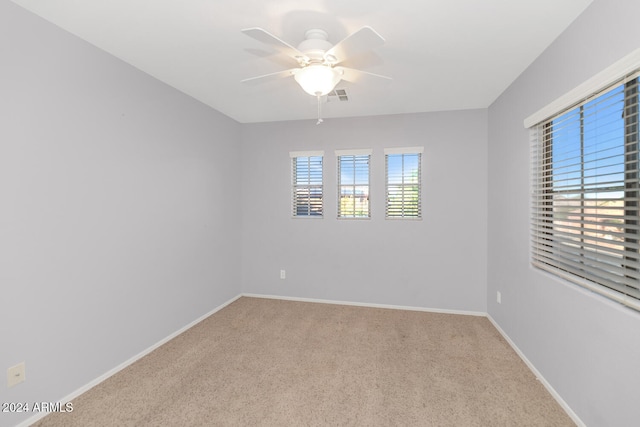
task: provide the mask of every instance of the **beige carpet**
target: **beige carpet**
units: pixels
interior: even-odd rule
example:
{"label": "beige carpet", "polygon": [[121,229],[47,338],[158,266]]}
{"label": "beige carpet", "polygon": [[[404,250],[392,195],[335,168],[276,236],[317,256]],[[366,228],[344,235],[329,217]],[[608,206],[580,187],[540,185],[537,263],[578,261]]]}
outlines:
{"label": "beige carpet", "polygon": [[570,426],[575,425],[486,318],[478,317],[250,298],[243,297],[117,374],[75,399],[73,412],[51,414],[34,425],[47,426],[317,426]]}

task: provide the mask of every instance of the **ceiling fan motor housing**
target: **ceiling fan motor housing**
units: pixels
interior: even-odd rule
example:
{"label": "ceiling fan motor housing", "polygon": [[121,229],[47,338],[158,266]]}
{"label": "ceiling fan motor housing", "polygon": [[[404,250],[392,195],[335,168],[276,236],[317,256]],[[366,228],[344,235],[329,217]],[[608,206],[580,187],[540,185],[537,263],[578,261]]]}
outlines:
{"label": "ceiling fan motor housing", "polygon": [[324,60],[324,53],[334,46],[328,41],[328,33],[321,29],[311,29],[305,32],[305,40],[298,45],[298,50],[305,54],[311,61],[309,62],[315,63],[317,62],[322,63]]}

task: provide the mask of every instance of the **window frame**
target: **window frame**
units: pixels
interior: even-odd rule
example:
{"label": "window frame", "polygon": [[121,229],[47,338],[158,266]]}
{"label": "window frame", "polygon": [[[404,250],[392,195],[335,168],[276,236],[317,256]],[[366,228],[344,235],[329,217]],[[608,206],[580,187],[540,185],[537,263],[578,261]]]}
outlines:
{"label": "window frame", "polygon": [[[366,220],[371,218],[371,167],[372,149],[352,149],[350,150],[335,150],[337,170],[337,219],[343,220]],[[343,214],[342,210],[343,188],[350,188],[354,197],[353,215],[349,215]],[[357,209],[355,205],[356,193],[358,188],[366,187],[366,197],[367,201],[366,211],[366,215],[356,215]],[[348,157],[352,158],[353,164],[353,183],[345,184],[342,181],[342,159]],[[358,182],[356,176],[359,164],[362,157],[366,157],[367,178],[365,184]]]}
{"label": "window frame", "polygon": [[[390,220],[422,220],[422,191],[423,187],[422,168],[424,147],[394,147],[384,149],[385,173],[385,219]],[[402,156],[402,183],[390,183],[389,156]],[[404,162],[405,156],[417,156],[417,162],[418,166],[417,173],[417,182],[409,182],[405,183],[405,172]],[[415,210],[415,215],[405,214],[405,188],[412,187],[417,186],[417,201],[413,209],[409,203],[409,212]],[[393,206],[395,202],[390,201],[390,196],[393,191],[389,188],[392,186],[401,188],[400,215],[395,215],[391,214],[395,208]]]}
{"label": "window frame", "polygon": [[[531,158],[531,232],[530,257],[532,266],[597,293],[640,312],[640,276],[639,272],[640,252],[640,209],[638,201],[640,194],[640,177],[638,153],[640,143],[638,139],[640,96],[640,48],[526,119],[523,123],[530,131],[532,145]],[[582,153],[571,170],[574,174],[570,187],[572,194],[579,194],[579,211],[573,210],[572,219],[562,219],[562,202],[555,188],[563,173],[553,171],[554,164],[564,158],[554,158],[554,138],[561,138],[552,127],[556,119],[574,113],[579,136],[574,136],[573,143],[579,142],[579,150],[574,147],[575,153]],[[585,170],[595,160],[583,156],[592,155],[584,141],[584,133],[593,130],[604,131],[609,124],[621,119],[622,123],[617,124],[620,133],[606,142],[613,141],[619,159],[614,165],[620,169],[619,182],[608,176],[612,172]],[[589,113],[607,111],[604,106],[590,107],[605,101],[609,93],[620,96],[611,112],[622,115],[605,125],[590,119],[585,124],[585,107],[589,107]],[[621,213],[615,215],[610,212],[600,214],[599,195],[589,196],[594,192],[621,193],[616,209]],[[616,240],[610,246],[597,235],[598,226],[603,228],[609,223],[617,225],[615,230]],[[602,176],[607,176],[607,187],[601,187],[599,183]],[[563,258],[572,252],[570,264],[563,264]],[[567,223],[574,231],[560,230]],[[605,156],[596,152],[597,159]],[[599,221],[594,224],[593,215]],[[600,143],[597,137],[595,143]]]}
{"label": "window frame", "polygon": [[[294,151],[290,152],[291,181],[291,214],[292,218],[309,218],[322,219],[324,216],[324,151],[320,150],[314,151]],[[300,182],[297,180],[298,176],[297,172],[299,159],[307,159],[307,179]],[[312,176],[312,158],[320,158],[320,170],[319,181],[316,171],[316,176]],[[308,214],[300,214],[300,208],[305,206],[299,202],[304,198],[300,197],[301,192],[308,191],[306,208]],[[315,191],[319,191],[319,200],[314,205],[312,194]],[[318,212],[318,207],[317,203],[319,203],[319,213],[314,214],[313,211]]]}

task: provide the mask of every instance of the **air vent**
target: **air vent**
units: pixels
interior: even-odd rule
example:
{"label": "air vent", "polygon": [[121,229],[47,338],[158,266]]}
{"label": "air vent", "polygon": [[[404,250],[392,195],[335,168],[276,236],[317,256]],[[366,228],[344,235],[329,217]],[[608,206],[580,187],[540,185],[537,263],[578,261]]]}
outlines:
{"label": "air vent", "polygon": [[346,89],[334,89],[333,91],[328,94],[328,101],[333,101],[335,97],[336,98],[340,101],[348,101],[349,99],[347,94]]}

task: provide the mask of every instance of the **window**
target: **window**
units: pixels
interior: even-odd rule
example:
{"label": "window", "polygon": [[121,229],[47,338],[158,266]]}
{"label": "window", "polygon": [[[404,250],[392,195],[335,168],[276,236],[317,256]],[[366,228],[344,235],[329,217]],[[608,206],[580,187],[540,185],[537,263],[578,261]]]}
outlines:
{"label": "window", "polygon": [[370,218],[369,190],[371,150],[339,150],[335,152],[337,156],[338,182],[338,218]]}
{"label": "window", "polygon": [[292,160],[292,215],[295,217],[322,217],[323,213],[323,151],[315,151],[313,152],[291,152],[290,156]]}
{"label": "window", "polygon": [[421,219],[421,173],[422,147],[411,147],[409,148],[393,148],[385,149],[386,196],[386,218],[417,219]]}
{"label": "window", "polygon": [[634,308],[640,311],[640,206],[639,146],[638,141],[639,73],[633,73],[603,87],[595,94],[532,126],[532,265],[538,267]]}

